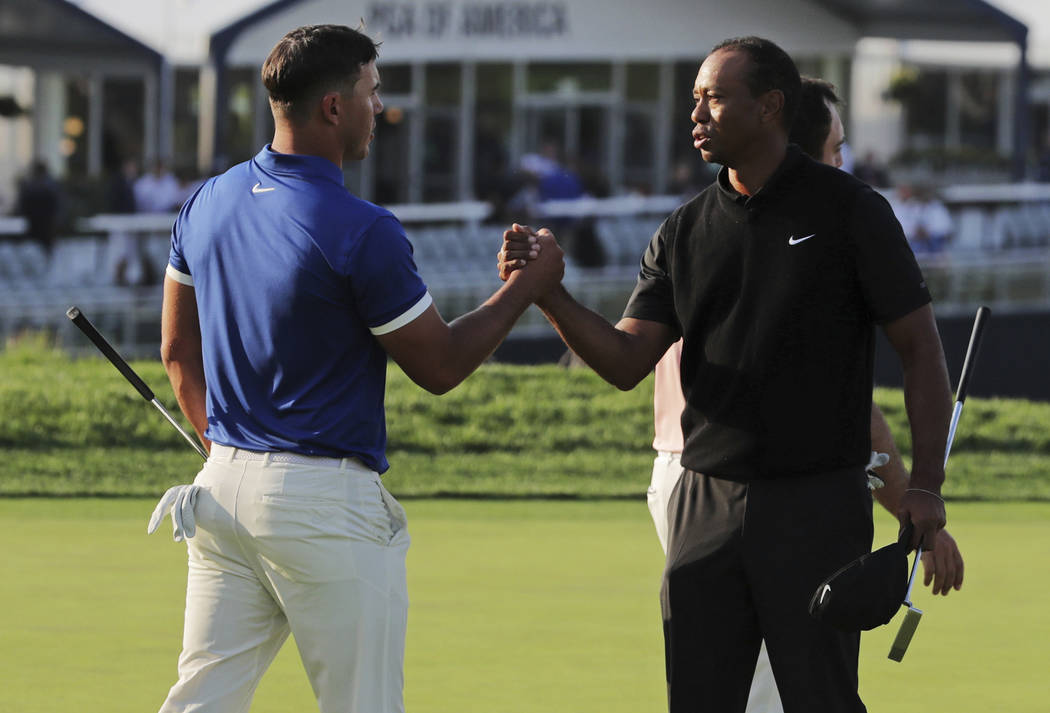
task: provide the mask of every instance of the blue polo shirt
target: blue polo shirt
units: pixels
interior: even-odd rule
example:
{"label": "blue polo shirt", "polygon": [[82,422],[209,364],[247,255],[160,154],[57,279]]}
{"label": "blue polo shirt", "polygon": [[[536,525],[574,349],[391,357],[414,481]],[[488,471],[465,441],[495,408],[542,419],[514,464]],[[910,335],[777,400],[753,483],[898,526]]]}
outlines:
{"label": "blue polo shirt", "polygon": [[194,288],[201,330],[207,393],[207,437],[218,444],[260,451],[284,451],[336,457],[354,456],[379,473],[387,470],[384,400],[387,355],[375,338],[415,320],[432,302],[413,260],[412,248],[399,221],[388,211],[354,196],[345,189],[341,170],[325,158],[274,153],[268,145],[255,157],[204,183],[183,207],[173,229],[168,276]]}

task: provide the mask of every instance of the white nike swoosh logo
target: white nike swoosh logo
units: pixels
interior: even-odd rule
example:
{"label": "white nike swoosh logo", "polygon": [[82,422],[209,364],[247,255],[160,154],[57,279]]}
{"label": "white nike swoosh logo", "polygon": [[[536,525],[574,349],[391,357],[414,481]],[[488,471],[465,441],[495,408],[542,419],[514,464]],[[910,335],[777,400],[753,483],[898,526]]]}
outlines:
{"label": "white nike swoosh logo", "polygon": [[825,584],[821,593],[818,603],[822,603],[825,597],[831,590],[831,585]]}
{"label": "white nike swoosh logo", "polygon": [[805,241],[815,236],[817,234],[811,234],[804,237],[799,238],[795,238],[794,236],[789,237],[788,244],[793,246]]}
{"label": "white nike swoosh logo", "polygon": [[257,182],[251,189],[253,194],[256,194],[268,192],[276,190],[276,187],[261,188],[261,182]]}

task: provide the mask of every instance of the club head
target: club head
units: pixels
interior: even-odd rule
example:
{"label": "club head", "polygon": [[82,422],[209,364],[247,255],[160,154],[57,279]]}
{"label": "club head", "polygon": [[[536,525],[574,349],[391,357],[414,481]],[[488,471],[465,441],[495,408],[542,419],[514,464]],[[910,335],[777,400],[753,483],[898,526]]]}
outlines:
{"label": "club head", "polygon": [[901,662],[922,616],[922,611],[909,604],[908,608],[887,657],[891,660]]}

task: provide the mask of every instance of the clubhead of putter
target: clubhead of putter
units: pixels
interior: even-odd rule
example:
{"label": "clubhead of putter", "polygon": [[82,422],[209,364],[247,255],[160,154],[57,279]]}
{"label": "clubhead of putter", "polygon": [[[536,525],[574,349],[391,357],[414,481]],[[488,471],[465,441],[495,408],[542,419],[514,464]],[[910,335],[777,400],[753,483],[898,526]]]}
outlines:
{"label": "clubhead of putter", "polygon": [[897,662],[901,662],[907,650],[914,633],[922,616],[922,611],[909,604],[902,622],[890,650],[888,657],[889,659]]}

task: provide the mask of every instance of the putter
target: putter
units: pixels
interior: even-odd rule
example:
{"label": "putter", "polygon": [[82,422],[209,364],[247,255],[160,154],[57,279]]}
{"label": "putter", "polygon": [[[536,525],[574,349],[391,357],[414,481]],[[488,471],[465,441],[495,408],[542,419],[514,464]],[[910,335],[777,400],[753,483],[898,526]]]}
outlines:
{"label": "putter", "polygon": [[[976,360],[985,325],[991,310],[985,306],[981,306],[977,312],[962,369],[956,396],[956,400],[949,428],[944,461],[946,467],[965,400],[969,382]],[[911,592],[922,554],[922,542],[919,541],[903,605],[907,607],[905,615],[888,655],[889,660],[901,662],[906,652],[923,613],[920,609],[916,608],[911,601]]]}
{"label": "putter", "polygon": [[920,620],[923,612],[914,606],[911,601],[911,594],[912,588],[922,554],[922,548],[921,543],[917,549],[908,584],[903,605],[907,607],[904,618],[891,647],[888,658],[898,662],[902,660]]}
{"label": "putter", "polygon": [[89,338],[100,351],[138,392],[143,398],[157,408],[172,426],[179,432],[201,457],[207,460],[208,455],[200,443],[189,434],[183,428],[157,399],[152,391],[139,376],[96,329],[78,307],[72,305],[66,312],[67,317]]}

